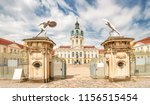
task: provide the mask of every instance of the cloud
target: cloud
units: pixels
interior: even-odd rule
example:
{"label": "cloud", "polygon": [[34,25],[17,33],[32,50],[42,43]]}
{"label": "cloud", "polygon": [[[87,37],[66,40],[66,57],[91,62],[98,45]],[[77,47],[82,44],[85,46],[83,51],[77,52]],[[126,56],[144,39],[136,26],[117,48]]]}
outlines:
{"label": "cloud", "polygon": [[38,26],[40,23],[49,20],[54,20],[57,22],[57,26],[54,28],[50,28],[47,33],[50,38],[57,44],[56,48],[60,45],[70,45],[70,33],[73,28],[74,30],[74,26],[77,15],[80,26],[84,32],[85,40],[85,45],[94,45],[100,48],[100,43],[104,41],[109,35],[109,29],[104,23],[102,19],[106,18],[111,21],[114,26],[124,35],[130,37],[134,37],[136,40],[142,38],[146,37],[150,34],[149,29],[150,31],[150,12],[149,14],[150,6],[150,2],[140,4],[140,0],[135,1],[138,3],[130,3],[131,0],[127,0],[126,2],[122,2],[118,0],[95,0],[92,2],[85,0],[72,0],[74,1],[66,0],[6,0],[1,0],[0,9],[0,35],[1,37],[16,41],[21,43],[22,39],[32,37],[38,34],[40,30]]}
{"label": "cloud", "polygon": [[150,9],[150,2],[149,2],[147,3],[146,4],[145,10],[144,13],[144,18],[146,19],[150,19],[150,11],[149,13]]}

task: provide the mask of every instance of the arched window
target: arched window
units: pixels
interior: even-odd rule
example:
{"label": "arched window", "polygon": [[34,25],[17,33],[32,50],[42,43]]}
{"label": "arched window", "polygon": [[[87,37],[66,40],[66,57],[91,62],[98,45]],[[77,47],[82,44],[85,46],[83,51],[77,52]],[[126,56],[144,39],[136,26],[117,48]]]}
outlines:
{"label": "arched window", "polygon": [[76,39],[76,44],[78,44],[78,39]]}
{"label": "arched window", "polygon": [[97,58],[97,54],[95,54],[95,58]]}
{"label": "arched window", "polygon": [[73,29],[71,33],[73,36],[74,32]]}
{"label": "arched window", "polygon": [[77,36],[79,33],[79,31],[77,29],[76,32]]}
{"label": "arched window", "polygon": [[83,35],[83,31],[81,31],[81,35]]}
{"label": "arched window", "polygon": [[78,56],[78,52],[76,52],[76,58],[80,57]]}
{"label": "arched window", "polygon": [[82,52],[80,52],[80,57],[82,57]]}
{"label": "arched window", "polygon": [[72,52],[72,57],[74,57],[74,52]]}

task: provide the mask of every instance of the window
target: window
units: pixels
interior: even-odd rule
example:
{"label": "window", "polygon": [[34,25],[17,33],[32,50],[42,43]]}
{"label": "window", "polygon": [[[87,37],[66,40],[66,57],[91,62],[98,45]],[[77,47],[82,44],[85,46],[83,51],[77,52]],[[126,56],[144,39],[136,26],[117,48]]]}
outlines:
{"label": "window", "polygon": [[82,57],[82,52],[80,52],[80,57]]}
{"label": "window", "polygon": [[124,66],[125,65],[123,61],[119,61],[118,63],[118,67],[120,67],[122,69]]}
{"label": "window", "polygon": [[86,58],[86,54],[84,54],[84,58]]}
{"label": "window", "polygon": [[83,31],[81,31],[81,35],[83,35]]}
{"label": "window", "polygon": [[38,69],[39,68],[42,66],[41,62],[35,62],[34,61],[33,66]]}
{"label": "window", "polygon": [[10,49],[10,53],[12,53],[12,51],[14,50]]}
{"label": "window", "polygon": [[97,58],[97,54],[95,54],[95,58]]}
{"label": "window", "polygon": [[4,53],[6,53],[6,48],[2,49],[4,50]]}
{"label": "window", "polygon": [[76,44],[78,44],[78,39],[76,39]]}
{"label": "window", "polygon": [[7,62],[7,58],[4,58],[4,63],[6,66]]}
{"label": "window", "polygon": [[70,54],[68,54],[68,58],[70,58]]}
{"label": "window", "polygon": [[72,57],[74,57],[74,52],[72,52]]}
{"label": "window", "polygon": [[143,50],[143,47],[141,47],[141,50]]}
{"label": "window", "polygon": [[17,62],[19,64],[20,64],[19,59],[18,57]]}
{"label": "window", "polygon": [[147,47],[147,51],[149,51],[150,49],[149,50],[150,47],[148,45]]}
{"label": "window", "polygon": [[78,58],[78,52],[76,52],[76,58]]}
{"label": "window", "polygon": [[76,30],[77,35],[80,33],[78,32],[80,31]]}
{"label": "window", "polygon": [[74,34],[74,31],[72,30],[71,34]]}

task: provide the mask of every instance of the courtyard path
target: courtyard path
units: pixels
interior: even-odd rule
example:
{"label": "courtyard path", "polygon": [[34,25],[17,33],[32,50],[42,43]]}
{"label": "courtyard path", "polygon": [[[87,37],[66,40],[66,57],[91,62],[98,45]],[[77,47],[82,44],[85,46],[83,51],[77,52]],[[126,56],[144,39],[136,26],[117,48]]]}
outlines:
{"label": "courtyard path", "polygon": [[113,83],[111,83],[104,79],[94,79],[90,77],[90,73],[89,66],[88,64],[83,64],[85,65],[67,65],[67,79],[61,80],[59,80],[53,81],[47,84],[40,86],[43,87],[47,88],[46,87],[48,88],[49,87],[55,88],[53,87],[66,88],[94,88],[101,87],[99,88],[104,87],[109,87],[113,88],[118,87],[122,87],[119,85],[117,85]]}
{"label": "courtyard path", "polygon": [[90,74],[89,65],[67,65],[67,78],[65,79],[55,79],[55,80],[48,83],[42,83],[27,81],[23,82],[19,82],[10,80],[0,80],[0,88],[123,88],[121,87],[130,88],[150,88],[150,77],[146,78],[142,77],[133,77],[131,80],[131,81],[112,82],[107,81],[109,80],[103,79],[94,79],[90,77]]}

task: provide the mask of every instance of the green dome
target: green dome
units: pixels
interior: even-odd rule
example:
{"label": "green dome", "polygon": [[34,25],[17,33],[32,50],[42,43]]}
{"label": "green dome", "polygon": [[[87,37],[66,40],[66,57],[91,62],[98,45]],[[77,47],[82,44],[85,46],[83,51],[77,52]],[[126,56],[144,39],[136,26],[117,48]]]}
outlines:
{"label": "green dome", "polygon": [[74,36],[74,35],[77,36],[83,36],[83,31],[80,29],[78,21],[75,23],[75,29],[71,31],[71,35]]}

